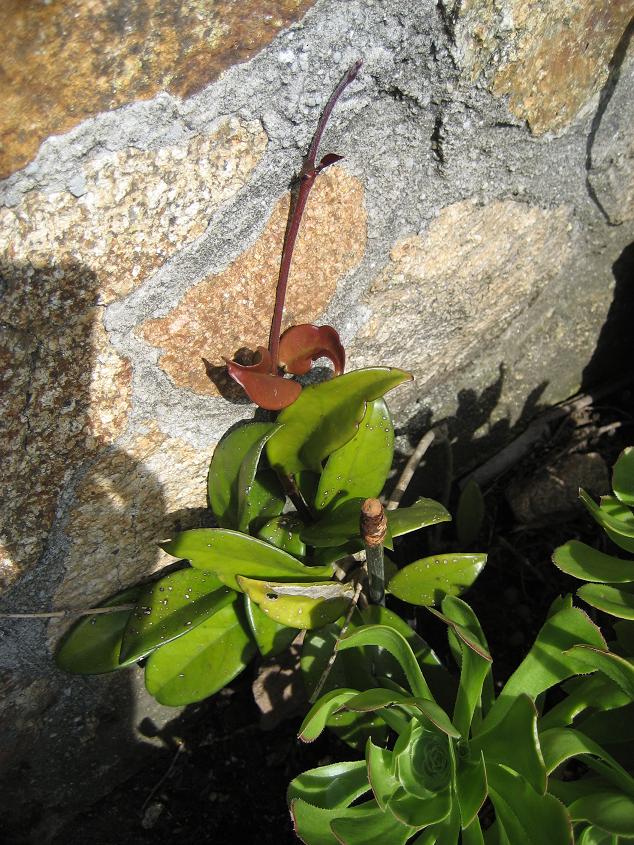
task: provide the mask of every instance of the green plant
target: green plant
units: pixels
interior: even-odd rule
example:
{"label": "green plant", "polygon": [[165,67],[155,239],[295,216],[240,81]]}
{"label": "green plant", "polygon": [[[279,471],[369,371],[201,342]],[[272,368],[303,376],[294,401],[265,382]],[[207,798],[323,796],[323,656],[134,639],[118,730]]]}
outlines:
{"label": "green plant", "polygon": [[[393,731],[390,742],[367,739],[364,760],[332,764],[305,772],[290,783],[288,798],[297,834],[308,845],[370,845],[376,843],[431,845],[494,843],[501,845],[564,845],[573,839],[580,843],[617,843],[634,837],[634,778],[602,742],[624,715],[614,708],[632,707],[634,680],[633,666],[609,651],[601,632],[569,598],[557,600],[529,653],[495,697],[488,646],[476,616],[466,603],[448,595],[442,602],[442,612],[430,610],[448,626],[450,649],[460,669],[459,683],[449,707],[440,707],[439,694],[445,695],[449,686],[438,683],[438,664],[430,673],[429,651],[422,642],[387,625],[363,625],[340,640],[338,650],[377,648],[397,661],[406,684],[384,674],[378,687],[363,691],[352,688],[332,690],[315,704],[302,724],[300,739],[311,742],[329,722],[344,713],[349,722],[378,713]],[[553,708],[544,708],[544,693],[568,678],[569,695]],[[571,758],[583,762],[589,769],[581,778],[568,782],[564,768]],[[480,820],[487,797],[495,816],[485,831]]]}
{"label": "green plant", "polygon": [[[352,613],[363,582],[357,567],[346,574],[340,564],[365,547],[359,524],[362,502],[379,496],[392,465],[394,430],[383,395],[411,377],[402,370],[378,367],[343,373],[345,354],[335,330],[327,326],[293,326],[280,336],[285,293],[294,244],[310,189],[320,171],[341,157],[327,154],[316,164],[317,147],[337,98],[357,74],[359,62],[344,76],[326,106],[301,172],[284,245],[268,349],[260,348],[257,362],[247,367],[227,360],[228,371],[262,408],[280,412],[275,422],[248,422],[229,432],[215,448],[208,475],[209,504],[219,527],[185,530],[160,545],[180,562],[179,568],[144,584],[125,590],[105,603],[113,612],[87,616],[68,633],[57,651],[57,665],[70,672],[90,673],[111,671],[144,660],[146,688],[164,705],[184,705],[210,696],[231,681],[257,653],[272,656],[286,648],[301,630],[319,632],[305,638],[303,667],[309,688],[327,688],[328,661],[338,634],[345,625],[372,620],[371,611]],[[398,570],[388,558],[377,580],[400,599],[422,605],[436,603],[444,594],[456,594],[473,583],[485,562],[484,554],[452,554],[423,559]],[[388,512],[384,544],[392,550],[395,537],[451,518],[445,508],[430,499],[419,499],[413,506]],[[282,362],[288,374],[307,374],[313,360],[324,355],[333,362],[335,378],[305,387],[281,371]],[[370,687],[375,682],[365,655],[357,657],[354,669]],[[341,661],[330,682],[345,666]],[[351,743],[359,740],[342,729]]]}

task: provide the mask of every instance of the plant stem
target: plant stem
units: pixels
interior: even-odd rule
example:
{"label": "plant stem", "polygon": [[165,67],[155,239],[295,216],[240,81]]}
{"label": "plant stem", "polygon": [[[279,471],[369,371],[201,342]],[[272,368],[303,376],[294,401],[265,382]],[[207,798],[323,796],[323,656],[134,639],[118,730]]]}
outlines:
{"label": "plant stem", "polygon": [[370,498],[364,501],[361,508],[360,529],[365,550],[369,581],[369,598],[372,603],[385,605],[385,584],[383,543],[387,530],[387,520],[383,506],[378,499]]}
{"label": "plant stem", "polygon": [[269,350],[271,357],[271,374],[278,374],[279,345],[285,300],[292,257],[303,214],[311,189],[320,170],[316,165],[316,157],[320,141],[331,113],[337,101],[345,89],[355,78],[361,65],[361,60],[350,67],[333,92],[324,109],[299,175],[299,189],[295,200],[291,205],[289,225],[286,230],[282,252],[276,292],[276,297],[269,338]]}
{"label": "plant stem", "polygon": [[422,459],[434,440],[435,435],[434,431],[428,431],[420,440],[414,451],[408,460],[386,506],[386,510],[393,510],[399,507],[401,499]]}

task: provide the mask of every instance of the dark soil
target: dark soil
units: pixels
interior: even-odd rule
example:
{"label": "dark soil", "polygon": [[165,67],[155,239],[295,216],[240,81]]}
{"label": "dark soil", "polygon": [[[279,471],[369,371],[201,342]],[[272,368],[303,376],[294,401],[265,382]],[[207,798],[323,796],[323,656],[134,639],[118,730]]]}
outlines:
{"label": "dark soil", "polygon": [[[339,759],[354,759],[354,753],[330,734],[311,745],[303,745],[296,739],[300,718],[287,720],[270,732],[259,729],[259,712],[251,694],[252,669],[209,701],[189,708],[178,722],[178,734],[163,732],[165,749],[154,761],[57,834],[56,845],[174,843],[224,843],[234,841],[264,845],[290,845],[297,842],[284,798],[288,782],[301,771]],[[555,596],[575,590],[579,583],[561,573],[550,561],[553,550],[568,539],[577,538],[606,549],[604,536],[578,505],[520,525],[505,495],[512,483],[528,483],[545,470],[556,469],[567,455],[598,453],[610,469],[623,447],[634,441],[631,392],[622,390],[577,417],[567,418],[558,425],[552,436],[485,489],[486,519],[475,549],[488,551],[488,565],[466,597],[477,613],[494,657],[494,677],[499,688],[522,659],[540,628]],[[445,628],[423,609],[416,615],[419,631],[444,659],[448,659]],[[433,540],[450,549],[456,545],[448,531]],[[401,563],[411,559],[412,550],[403,543]]]}

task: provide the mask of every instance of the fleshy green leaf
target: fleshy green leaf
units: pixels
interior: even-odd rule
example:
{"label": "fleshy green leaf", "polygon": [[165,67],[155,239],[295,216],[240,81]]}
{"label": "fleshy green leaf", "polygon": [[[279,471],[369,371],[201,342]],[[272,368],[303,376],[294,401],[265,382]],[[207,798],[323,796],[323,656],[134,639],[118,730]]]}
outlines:
{"label": "fleshy green leaf", "polygon": [[600,631],[582,610],[572,607],[565,607],[549,618],[541,629],[528,654],[507,682],[484,722],[482,730],[487,730],[497,723],[519,695],[524,692],[534,700],[538,695],[556,684],[584,670],[581,663],[565,653],[569,649],[579,643],[586,643],[601,649],[608,648]]}
{"label": "fleshy green leaf", "polygon": [[[617,520],[625,523],[630,531],[634,530],[634,515],[631,510],[615,497],[607,496],[601,497],[601,510],[605,513]],[[616,545],[634,555],[634,538],[627,536],[620,531],[611,530],[613,529],[606,527],[604,529],[607,535]]]}
{"label": "fleshy green leaf", "polygon": [[300,799],[294,799],[291,803],[291,813],[296,833],[303,841],[312,845],[380,845],[404,845],[415,831],[411,828],[402,825],[389,813],[384,813],[373,800],[357,806],[337,809],[325,809],[316,807]]}
{"label": "fleshy green leaf", "polygon": [[178,534],[171,540],[160,545],[170,555],[189,560],[194,568],[213,572],[228,586],[236,590],[241,590],[235,576],[242,575],[253,578],[299,581],[313,581],[330,577],[332,573],[331,567],[325,566],[308,567],[287,553],[263,541],[238,532],[224,529],[208,529],[202,528],[185,531]]}
{"label": "fleshy green leaf", "polygon": [[121,661],[137,660],[148,654],[156,648],[186,634],[210,616],[235,599],[235,592],[222,584],[213,574],[196,570],[189,567],[166,575],[158,581],[148,584],[142,589],[135,609],[131,615],[124,634],[121,647]]}
{"label": "fleshy green leaf", "polygon": [[487,767],[492,763],[504,765],[523,776],[536,792],[542,794],[546,791],[547,777],[545,763],[543,758],[537,731],[537,712],[533,701],[528,695],[520,694],[512,704],[499,722],[489,731],[478,735],[471,743],[472,750],[476,753],[482,750]]}
{"label": "fleshy green leaf", "polygon": [[548,774],[554,771],[557,767],[570,758],[581,758],[593,768],[630,796],[634,798],[634,778],[605,750],[583,732],[567,728],[557,728],[540,733],[541,745]]}
{"label": "fleshy green leaf", "polygon": [[294,800],[300,799],[322,809],[334,809],[347,806],[369,790],[365,761],[361,760],[352,762],[341,762],[323,766],[304,772],[292,780],[287,790],[287,799],[289,803]]}
{"label": "fleshy green leaf", "polygon": [[613,468],[612,485],[616,497],[625,505],[630,507],[634,507],[634,447],[631,446],[624,449]]}
{"label": "fleshy green leaf", "polygon": [[634,799],[615,790],[598,791],[598,790],[579,798],[568,806],[568,811],[573,821],[585,820],[613,834],[629,839],[634,837]]}
{"label": "fleshy green leaf", "polygon": [[451,515],[442,505],[434,500],[426,498],[419,498],[414,504],[408,507],[387,511],[388,524],[392,537],[400,536],[415,530],[451,520]]}
{"label": "fleshy green leaf", "polygon": [[566,543],[558,548],[553,555],[553,561],[561,570],[574,577],[592,582],[613,583],[623,583],[634,581],[634,567],[631,561],[621,559],[601,552],[584,543],[574,540]]}
{"label": "fleshy green leaf", "polygon": [[[281,426],[269,423],[250,422],[240,426],[225,436],[216,447],[211,462],[208,477],[208,494],[211,507],[221,527],[232,528],[239,528],[239,481],[240,467],[251,449],[264,439],[264,443]],[[272,488],[270,492],[273,512],[268,511],[270,517],[280,514],[284,504],[284,496],[278,482],[265,485]],[[260,497],[254,492],[254,497]]]}
{"label": "fleshy green leaf", "polygon": [[439,604],[445,595],[458,595],[469,587],[477,577],[486,562],[486,554],[462,554],[456,553],[431,556],[414,562],[400,569],[387,585],[387,591],[402,600],[417,605],[428,605]]}
{"label": "fleshy green leaf", "polygon": [[246,616],[252,633],[262,656],[267,657],[278,655],[288,647],[298,634],[300,630],[287,627],[272,620],[245,594],[244,599]]}
{"label": "fleshy green leaf", "polygon": [[615,835],[594,826],[587,826],[575,839],[576,845],[619,845],[619,841]]}
{"label": "fleshy green leaf", "polygon": [[602,497],[600,506],[598,506],[585,490],[580,490],[580,499],[598,524],[616,534],[634,541],[634,517],[629,509],[623,505],[616,499],[608,496]]}
{"label": "fleshy green leaf", "polygon": [[312,742],[323,732],[330,716],[342,707],[346,701],[358,694],[358,690],[346,689],[335,689],[325,694],[312,706],[302,723],[298,737],[304,742]]}
{"label": "fleshy green leaf", "polygon": [[257,537],[280,549],[300,559],[305,557],[306,551],[305,544],[300,540],[300,535],[305,526],[303,522],[294,514],[283,514],[268,522],[258,531]]}
{"label": "fleshy green leaf", "polygon": [[258,467],[264,447],[269,438],[283,427],[279,425],[271,425],[269,431],[263,433],[261,437],[253,443],[246,453],[239,468],[237,488],[237,500],[238,530],[245,532],[252,530],[254,526],[281,513],[285,500],[285,496],[277,478],[271,470],[258,472]]}
{"label": "fleshy green leaf", "polygon": [[242,589],[260,608],[271,619],[289,627],[303,629],[318,628],[336,621],[347,609],[354,596],[355,588],[351,582],[344,583],[336,581],[305,583],[290,583],[256,580],[237,575],[238,583]]}
{"label": "fleshy green leaf", "polygon": [[460,735],[444,711],[433,700],[412,697],[396,691],[382,688],[377,688],[362,692],[345,703],[345,709],[360,712],[366,712],[379,709],[397,704],[418,716],[422,715],[426,721],[442,732],[456,739]]}
{"label": "fleshy green leaf", "polygon": [[600,671],[623,691],[630,699],[634,701],[634,667],[632,663],[621,657],[608,651],[585,644],[578,644],[568,649],[564,656],[571,658],[577,665],[580,672]]}
{"label": "fleshy green leaf", "polygon": [[423,800],[415,795],[402,790],[396,792],[394,796],[388,800],[388,808],[395,817],[404,824],[409,825],[413,828],[421,828],[441,821],[449,815],[451,808],[451,795],[449,787]]}
{"label": "fleshy green leaf", "polygon": [[335,547],[343,545],[353,540],[360,538],[360,518],[363,499],[348,499],[323,516],[316,522],[304,529],[301,534],[301,539],[306,543],[317,548]]}
{"label": "fleshy green leaf", "polygon": [[456,794],[460,810],[461,826],[464,829],[470,826],[475,819],[487,796],[488,788],[484,758],[481,752],[477,758],[465,759],[458,759],[456,765],[455,780]]}
{"label": "fleshy green leaf", "polygon": [[389,799],[400,786],[400,782],[396,775],[393,755],[390,750],[377,746],[369,739],[366,748],[366,757],[368,777],[375,798],[380,808],[385,811]]}
{"label": "fleshy green leaf", "polygon": [[476,541],[482,527],[485,513],[484,499],[478,483],[472,478],[466,484],[459,497],[456,515],[456,530],[458,541],[461,547],[467,547]]}
{"label": "fleshy green leaf", "polygon": [[[135,660],[130,660],[120,663],[119,659],[122,637],[132,612],[129,608],[123,611],[82,617],[64,636],[58,648],[55,659],[59,668],[74,674],[100,674],[110,672],[131,664]],[[121,605],[135,604],[141,591],[141,586],[135,586],[119,593],[100,605],[106,607]]]}
{"label": "fleshy green leaf", "polygon": [[600,584],[586,584],[579,589],[577,595],[592,606],[614,616],[628,620],[634,620],[634,594],[626,590]]}
{"label": "fleshy green leaf", "polygon": [[355,435],[344,445],[331,454],[321,475],[316,500],[316,506],[318,510],[340,504],[347,499],[376,497],[380,494],[391,466],[393,454],[394,432],[387,405],[383,399],[378,399],[370,403]]}
{"label": "fleshy green leaf", "polygon": [[611,681],[602,674],[599,673],[585,677],[574,678],[580,682],[569,690],[567,696],[541,717],[540,722],[540,730],[570,725],[578,715],[590,708],[595,708],[598,702],[602,710],[607,711],[623,707],[629,700],[628,696]]}
{"label": "fleshy green leaf", "polygon": [[525,845],[569,845],[572,840],[572,830],[565,808],[557,799],[548,794],[542,795],[537,792],[518,774],[498,765],[492,764],[487,769],[490,796],[494,806],[498,823],[510,843]]}
{"label": "fleshy green leaf", "polygon": [[433,697],[414,654],[408,642],[400,633],[393,629],[382,625],[365,625],[351,632],[339,642],[338,650],[342,651],[359,646],[377,646],[385,649],[397,659],[404,671],[411,689],[416,697],[433,700]]}
{"label": "fleshy green leaf", "polygon": [[398,369],[382,368],[370,368],[350,372],[319,384],[306,387],[295,402],[280,413],[277,421],[285,426],[283,436],[277,435],[272,437],[267,444],[267,454],[272,467],[283,474],[292,475],[306,468],[321,474],[323,460],[350,440],[354,435],[365,413],[366,403],[377,399],[393,388],[411,378],[410,374]]}
{"label": "fleshy green leaf", "polygon": [[151,654],[145,668],[145,681],[148,691],[163,705],[178,706],[196,702],[208,697],[222,688],[241,672],[256,651],[239,601],[233,603],[221,609],[186,635],[174,640]]}

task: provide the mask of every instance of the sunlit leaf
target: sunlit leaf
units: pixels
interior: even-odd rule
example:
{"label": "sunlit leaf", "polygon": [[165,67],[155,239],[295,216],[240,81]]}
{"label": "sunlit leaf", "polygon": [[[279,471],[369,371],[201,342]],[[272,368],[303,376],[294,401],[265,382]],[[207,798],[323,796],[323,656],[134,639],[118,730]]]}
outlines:
{"label": "sunlit leaf", "polygon": [[369,790],[365,761],[361,761],[335,763],[308,770],[293,779],[288,787],[287,798],[289,802],[300,799],[323,809],[334,809],[347,806]]}
{"label": "sunlit leaf", "polygon": [[567,809],[573,821],[587,821],[615,835],[624,837],[628,839],[634,838],[634,799],[616,790],[607,790],[603,791],[596,789],[569,804]]}
{"label": "sunlit leaf", "polygon": [[226,585],[236,590],[241,590],[235,576],[240,575],[255,578],[297,581],[312,581],[330,577],[332,573],[331,567],[325,566],[308,567],[289,554],[263,541],[238,532],[224,529],[203,529],[190,530],[179,533],[171,540],[160,545],[170,555],[189,560],[193,567],[215,573]]}
{"label": "sunlit leaf", "polygon": [[570,822],[563,805],[555,798],[549,794],[543,795],[535,791],[524,778],[500,765],[491,764],[487,769],[490,796],[494,806],[498,823],[510,843],[525,845],[570,845],[572,834]]}
{"label": "sunlit leaf", "polygon": [[392,537],[400,536],[418,529],[451,520],[451,515],[442,505],[434,500],[426,498],[419,498],[414,504],[408,507],[387,511],[388,523]]}
{"label": "sunlit leaf", "polygon": [[533,700],[542,692],[583,670],[581,663],[565,653],[569,649],[579,643],[586,643],[601,649],[608,648],[599,629],[581,609],[565,607],[549,618],[541,629],[528,654],[506,683],[483,725],[482,730],[488,730],[501,719],[518,695],[526,692]]}
{"label": "sunlit leaf", "polygon": [[580,490],[579,497],[595,520],[599,525],[615,534],[634,541],[634,516],[631,511],[615,498],[607,496],[602,497],[600,507],[585,490]]}
{"label": "sunlit leaf", "polygon": [[397,631],[386,626],[378,625],[365,625],[349,633],[339,642],[338,649],[342,651],[359,646],[377,646],[390,652],[399,662],[406,676],[411,690],[416,697],[433,700],[433,697],[414,654],[407,640]]}
{"label": "sunlit leaf", "polygon": [[574,540],[568,542],[556,549],[553,555],[553,561],[559,569],[577,578],[592,582],[623,583],[634,581],[634,566],[631,561],[621,559],[601,552],[584,543]]}
{"label": "sunlit leaf", "polygon": [[289,373],[303,375],[309,372],[314,361],[321,357],[327,357],[333,364],[335,375],[343,373],[345,366],[345,351],[341,343],[338,333],[330,325],[318,326],[310,324],[291,325],[281,336],[279,346],[279,364]]}
{"label": "sunlit leaf", "polygon": [[[65,671],[78,674],[100,674],[110,672],[131,664],[134,660],[120,662],[120,649],[124,631],[132,612],[129,608],[123,611],[82,617],[66,634],[59,645],[55,658],[57,665]],[[141,586],[135,586],[119,593],[105,602],[100,602],[100,606],[107,607],[121,605],[135,604],[141,591]]]}
{"label": "sunlit leaf", "polygon": [[357,498],[347,500],[325,514],[313,524],[305,527],[301,534],[301,539],[307,544],[317,548],[338,547],[360,538],[360,529],[359,525],[362,505],[364,499]]}
{"label": "sunlit leaf", "polygon": [[481,752],[478,756],[465,759],[458,759],[456,765],[455,779],[456,793],[460,810],[461,825],[463,829],[472,824],[487,797],[488,787],[484,758]]}
{"label": "sunlit leaf", "polygon": [[337,620],[347,609],[354,596],[355,588],[351,582],[344,583],[336,581],[315,582],[308,584],[286,583],[251,579],[243,576],[237,576],[239,585],[249,598],[259,606],[263,613],[273,620],[293,628],[306,629],[321,627]]}
{"label": "sunlit leaf", "polygon": [[281,429],[281,425],[271,425],[268,431],[264,432],[248,449],[239,467],[237,486],[237,506],[238,530],[247,532],[253,528],[255,524],[266,520],[280,513],[284,503],[285,498],[279,482],[272,471],[257,472],[264,447],[271,436]]}
{"label": "sunlit leaf", "polygon": [[385,368],[369,368],[348,373],[319,384],[306,387],[295,402],[279,415],[278,422],[285,424],[283,436],[277,435],[271,438],[266,446],[271,466],[288,476],[305,469],[320,473],[324,459],[351,439],[364,416],[367,402],[375,400],[403,382],[411,378],[410,374],[400,370]]}
{"label": "sunlit leaf", "polygon": [[602,710],[608,711],[623,707],[629,700],[628,696],[610,680],[602,674],[598,673],[590,676],[574,678],[575,684],[572,689],[567,689],[568,695],[540,718],[540,730],[569,725],[582,713],[590,708],[594,708],[599,704]]}
{"label": "sunlit leaf", "polygon": [[378,496],[381,492],[391,466],[393,454],[394,432],[387,406],[383,399],[378,399],[368,404],[366,412],[355,435],[344,445],[331,454],[321,475],[315,501],[317,509],[322,510],[333,505],[338,505],[349,499],[362,499]]}
{"label": "sunlit leaf", "polygon": [[145,668],[145,681],[147,689],[162,705],[179,706],[202,700],[221,689],[242,671],[254,654],[256,647],[251,637],[239,600],[221,609],[186,635],[174,640],[151,654]]}
{"label": "sunlit leaf", "polygon": [[579,589],[577,595],[592,606],[604,612],[625,620],[634,620],[634,593],[624,589],[620,589],[602,584],[586,584]]}
{"label": "sunlit leaf", "polygon": [[131,615],[124,634],[121,649],[121,661],[136,660],[148,654],[156,648],[186,634],[210,616],[235,599],[235,592],[222,584],[212,573],[202,572],[189,567],[169,574],[143,587],[135,609]]}
{"label": "sunlit leaf", "polygon": [[423,827],[443,820],[449,815],[451,808],[451,794],[448,787],[424,800],[404,790],[397,791],[389,800],[387,806],[391,813],[404,824],[408,824],[414,829]]}
{"label": "sunlit leaf", "polygon": [[521,694],[515,700],[498,723],[491,730],[480,734],[471,741],[471,749],[476,753],[482,750],[487,767],[492,763],[504,765],[523,776],[536,792],[543,794],[546,789],[547,777],[545,764],[540,745],[537,729],[537,712],[533,700],[527,695]]}
{"label": "sunlit leaf", "polygon": [[630,699],[634,701],[634,666],[627,660],[600,647],[584,644],[579,644],[573,646],[566,651],[565,656],[572,660],[578,667],[577,671],[583,672],[600,671],[623,691]]}
{"label": "sunlit leaf", "polygon": [[274,656],[284,651],[291,643],[299,633],[298,629],[294,629],[276,622],[264,613],[246,594],[244,600],[245,611],[249,626],[259,650],[263,657]]}
{"label": "sunlit leaf", "polygon": [[358,694],[358,690],[348,689],[335,689],[323,695],[311,708],[302,723],[298,736],[303,742],[312,742],[323,732],[330,716],[342,707],[345,702]]}
{"label": "sunlit leaf", "polygon": [[[222,438],[214,450],[208,476],[208,494],[211,507],[221,527],[239,528],[239,478],[241,466],[252,448],[257,448],[258,443],[263,443],[281,426],[269,423],[250,422],[240,426]],[[278,481],[269,478],[264,486],[268,493],[270,503],[266,512],[272,517],[282,512],[285,499]],[[253,490],[254,498],[262,498]]]}
{"label": "sunlit leaf", "polygon": [[634,446],[629,446],[624,449],[613,468],[612,485],[615,494],[622,503],[630,507],[634,507]]}
{"label": "sunlit leaf", "polygon": [[366,758],[369,781],[376,800],[381,809],[385,810],[388,800],[401,785],[396,775],[393,755],[390,750],[379,747],[369,740],[366,749]]}
{"label": "sunlit leaf", "polygon": [[415,605],[428,605],[439,604],[446,595],[458,595],[471,585],[483,568],[487,558],[486,554],[469,554],[451,553],[431,556],[414,562],[402,568],[387,584],[387,591],[402,600]]}
{"label": "sunlit leaf", "polygon": [[252,365],[243,365],[225,358],[228,373],[234,381],[241,385],[248,397],[261,408],[272,411],[278,411],[291,405],[301,393],[302,387],[299,383],[272,372],[271,356],[268,350],[258,346],[257,350],[260,360]]}
{"label": "sunlit leaf", "polygon": [[306,547],[300,537],[305,524],[294,514],[283,514],[267,522],[258,532],[257,537],[279,548],[300,559],[305,557]]}

